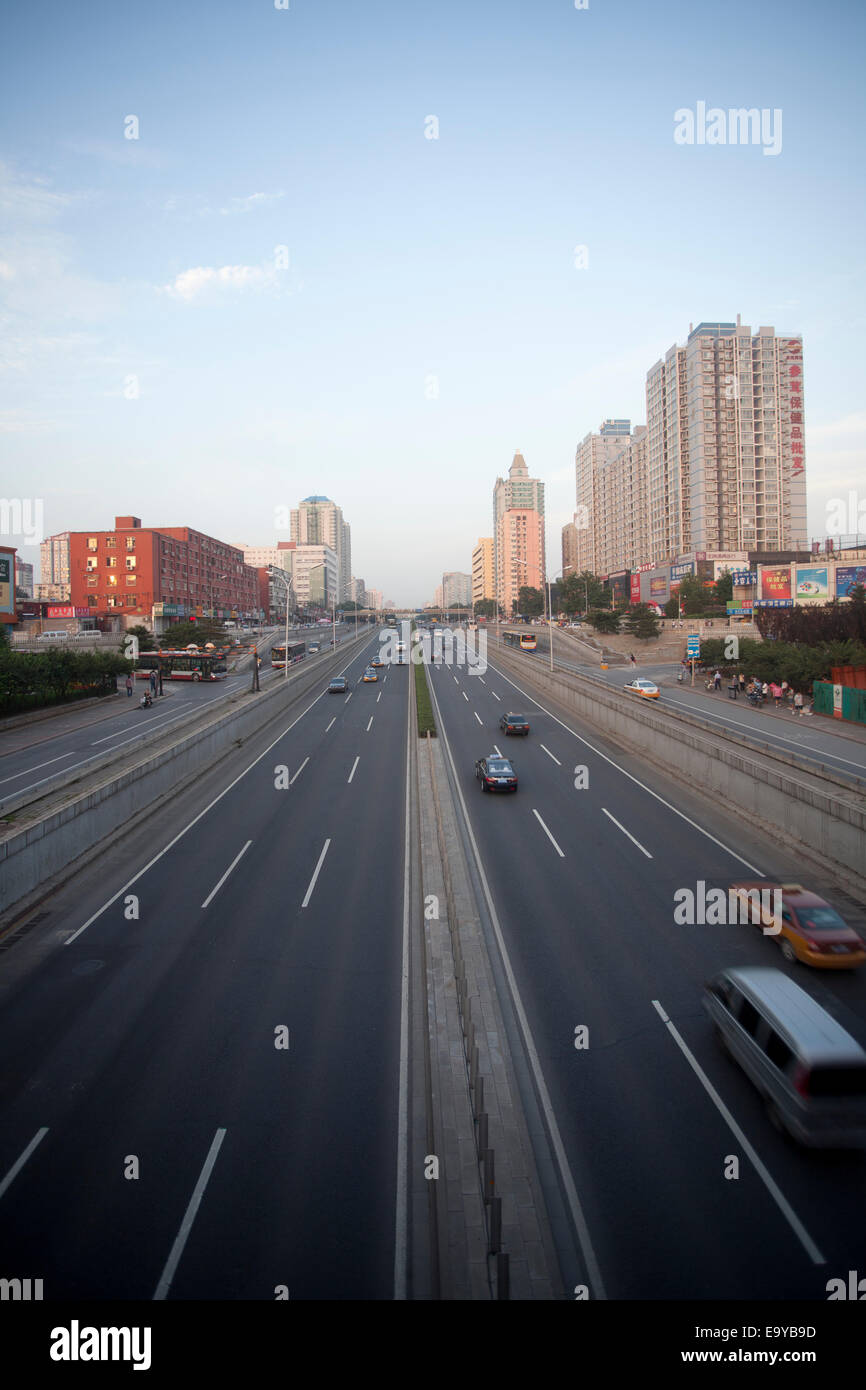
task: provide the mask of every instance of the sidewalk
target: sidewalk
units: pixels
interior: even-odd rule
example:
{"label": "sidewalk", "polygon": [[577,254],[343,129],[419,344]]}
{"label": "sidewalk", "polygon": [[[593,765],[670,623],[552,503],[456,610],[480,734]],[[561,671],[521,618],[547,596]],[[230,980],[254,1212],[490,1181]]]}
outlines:
{"label": "sidewalk", "polygon": [[[866,725],[860,725],[823,715],[797,715],[792,708],[776,708],[773,698],[769,695],[765,704],[754,707],[750,705],[746,696],[738,692],[737,701],[731,701],[724,680],[721,689],[717,692],[705,690],[706,678],[697,673],[693,687],[688,680],[683,682],[682,688],[706,698],[710,702],[721,701],[726,705],[730,704],[754,709],[763,716],[790,725],[795,723],[845,738],[862,746],[866,744]],[[675,673],[671,680],[666,680],[664,684],[677,685]]]}

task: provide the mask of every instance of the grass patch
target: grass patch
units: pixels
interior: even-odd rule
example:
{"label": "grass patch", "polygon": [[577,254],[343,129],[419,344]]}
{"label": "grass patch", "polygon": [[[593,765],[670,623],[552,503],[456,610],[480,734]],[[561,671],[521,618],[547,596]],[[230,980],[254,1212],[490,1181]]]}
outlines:
{"label": "grass patch", "polygon": [[426,737],[428,731],[434,738],[436,735],[436,726],[427,681],[425,666],[423,662],[413,662],[414,672],[417,718],[419,737]]}

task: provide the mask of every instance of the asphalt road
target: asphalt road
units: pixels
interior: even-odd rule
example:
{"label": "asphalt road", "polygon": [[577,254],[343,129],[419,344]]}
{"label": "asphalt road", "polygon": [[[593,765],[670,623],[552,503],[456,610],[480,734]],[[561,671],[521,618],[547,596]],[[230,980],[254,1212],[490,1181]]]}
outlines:
{"label": "asphalt road", "polygon": [[[580,674],[600,678],[617,689],[638,676],[660,685],[662,702],[695,714],[722,730],[734,732],[802,761],[805,766],[819,765],[844,778],[866,780],[866,738],[857,738],[859,731],[840,733],[833,729],[832,722],[820,716],[800,717],[783,711],[777,715],[766,709],[754,709],[742,695],[732,702],[724,685],[719,693],[706,692],[704,678],[696,674],[694,689],[690,683],[679,684],[676,678],[680,663],[611,667],[607,670],[573,661],[567,650],[560,652],[563,643],[554,641],[556,662]],[[529,661],[549,661],[546,633],[537,631],[539,646],[535,654],[523,653]],[[490,650],[495,652],[495,638],[490,644]]]}
{"label": "asphalt road", "polygon": [[[701,1003],[702,983],[724,965],[776,965],[861,1028],[866,1018],[866,974],[818,973],[785,965],[775,944],[747,926],[677,926],[673,917],[675,890],[705,880],[709,888],[760,874],[799,878],[797,861],[607,744],[597,733],[572,721],[570,730],[515,688],[493,664],[482,678],[439,663],[432,678],[444,728],[581,1203],[609,1298],[822,1298],[827,1277],[864,1264],[863,1223],[857,1219],[866,1173],[866,1154],[801,1152],[772,1130],[752,1084],[719,1053]],[[513,756],[520,784],[516,795],[482,795],[472,772],[476,758],[497,750]],[[506,711],[527,713],[533,727],[528,738],[505,738],[497,724]],[[740,1155],[740,1179],[724,1177],[728,1154]],[[721,1104],[740,1126],[755,1157],[732,1130]],[[575,1048],[575,1028],[588,1027],[589,1047]],[[589,787],[575,788],[575,768],[588,768]]]}
{"label": "asphalt road", "polygon": [[[273,1299],[281,1284],[293,1299],[387,1299],[393,1296],[403,896],[403,840],[408,670],[389,670],[377,684],[356,684],[377,640],[348,664],[351,695],[310,694],[309,708],[245,747],[179,797],[171,812],[95,859],[51,904],[45,921],[2,958],[0,1188],[23,1155],[27,1158],[0,1199],[4,1269],[45,1278],[45,1298]],[[274,1047],[279,1028],[288,1029],[288,1049]],[[283,765],[292,785],[277,790]]]}
{"label": "asphalt road", "polygon": [[[178,727],[195,710],[231,691],[250,687],[252,671],[248,660],[241,669],[216,682],[164,681],[164,696],[156,700],[151,710],[137,707],[146,682],[136,681],[133,696],[114,702],[106,710],[91,706],[77,710],[72,706],[67,713],[0,733],[0,800],[30,789],[35,795],[55,774],[81,768],[84,773],[91,762],[112,749],[132,750],[141,739],[155,732]],[[271,629],[258,642],[263,661],[259,680],[263,686],[283,674],[269,666],[270,647],[283,637],[283,630]],[[331,630],[322,628],[326,638],[312,631],[296,634],[309,640],[329,640]],[[354,635],[353,630],[338,624],[338,638]]]}

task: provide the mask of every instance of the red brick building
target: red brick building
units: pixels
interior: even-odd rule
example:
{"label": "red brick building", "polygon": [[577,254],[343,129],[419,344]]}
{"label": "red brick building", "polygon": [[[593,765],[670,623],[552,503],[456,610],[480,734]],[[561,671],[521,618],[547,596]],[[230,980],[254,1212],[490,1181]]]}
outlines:
{"label": "red brick building", "polygon": [[95,617],[151,618],[155,603],[167,605],[176,617],[214,613],[216,617],[253,616],[259,608],[258,576],[254,568],[245,564],[240,549],[187,527],[143,528],[137,516],[116,517],[113,531],[70,532],[70,601],[74,607],[84,607]]}

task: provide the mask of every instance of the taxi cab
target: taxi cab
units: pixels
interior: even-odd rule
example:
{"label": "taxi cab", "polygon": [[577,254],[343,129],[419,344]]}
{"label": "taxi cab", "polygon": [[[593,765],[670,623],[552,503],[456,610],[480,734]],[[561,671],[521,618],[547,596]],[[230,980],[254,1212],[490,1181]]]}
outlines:
{"label": "taxi cab", "polygon": [[[798,961],[822,969],[853,969],[866,962],[866,946],[859,935],[825,899],[796,883],[779,884],[764,880],[734,882],[728,891],[739,900],[747,900],[748,894],[779,890],[781,894],[781,919],[780,930],[775,937],[784,958],[790,962]],[[767,926],[775,925],[772,909],[762,908],[760,912],[748,913],[748,920]]]}
{"label": "taxi cab", "polygon": [[635,694],[643,698],[656,699],[660,698],[660,692],[658,687],[653,683],[643,678],[638,678],[623,687],[629,693]]}
{"label": "taxi cab", "polygon": [[376,671],[371,664],[365,669],[362,679],[363,682],[378,682],[378,676]]}

